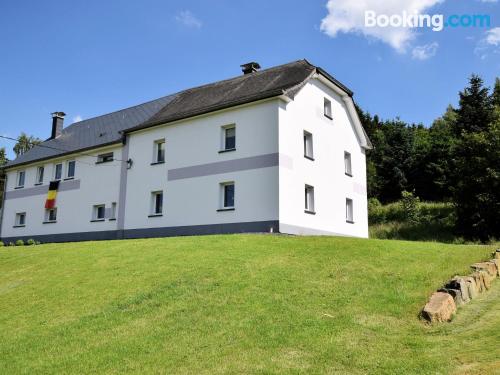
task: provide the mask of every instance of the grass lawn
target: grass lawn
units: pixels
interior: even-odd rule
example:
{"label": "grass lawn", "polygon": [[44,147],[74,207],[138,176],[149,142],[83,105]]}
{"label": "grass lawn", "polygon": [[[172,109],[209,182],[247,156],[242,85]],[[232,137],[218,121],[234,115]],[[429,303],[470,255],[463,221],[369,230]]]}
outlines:
{"label": "grass lawn", "polygon": [[418,314],[431,292],[456,273],[465,273],[472,262],[487,259],[494,247],[328,237],[296,237],[261,235],[230,235],[41,245],[34,247],[0,248],[0,373],[190,373],[289,373],[402,374],[495,373],[500,367],[500,281],[496,282],[491,290],[460,310],[453,323],[430,326],[419,320]]}

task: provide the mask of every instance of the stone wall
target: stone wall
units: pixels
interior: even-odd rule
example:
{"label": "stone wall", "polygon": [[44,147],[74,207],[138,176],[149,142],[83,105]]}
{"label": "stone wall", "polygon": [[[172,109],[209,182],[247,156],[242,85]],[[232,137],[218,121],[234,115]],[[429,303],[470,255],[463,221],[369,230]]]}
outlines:
{"label": "stone wall", "polygon": [[500,276],[500,248],[493,255],[493,259],[489,261],[476,263],[471,265],[472,273],[467,276],[455,276],[436,292],[432,294],[428,302],[422,311],[422,316],[427,320],[431,322],[442,322],[451,320],[452,316],[456,311],[458,306],[468,303],[475,298],[481,293],[491,288],[491,284],[496,278]]}

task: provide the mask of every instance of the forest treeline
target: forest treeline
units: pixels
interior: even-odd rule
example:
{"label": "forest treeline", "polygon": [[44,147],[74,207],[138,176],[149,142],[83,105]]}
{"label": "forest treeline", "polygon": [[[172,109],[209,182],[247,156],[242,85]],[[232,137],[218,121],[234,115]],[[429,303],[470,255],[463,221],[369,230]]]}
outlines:
{"label": "forest treeline", "polygon": [[367,151],[367,182],[369,198],[375,198],[384,204],[400,200],[404,192],[412,192],[416,197],[426,201],[452,202],[455,209],[456,220],[455,229],[457,234],[467,239],[486,241],[500,238],[500,79],[496,79],[493,90],[484,86],[483,80],[478,75],[472,75],[466,88],[459,93],[459,101],[457,109],[449,106],[441,117],[435,120],[429,128],[422,125],[409,124],[399,119],[381,121],[377,115],[372,116],[358,107],[358,112],[363,125],[374,146],[373,150]]}

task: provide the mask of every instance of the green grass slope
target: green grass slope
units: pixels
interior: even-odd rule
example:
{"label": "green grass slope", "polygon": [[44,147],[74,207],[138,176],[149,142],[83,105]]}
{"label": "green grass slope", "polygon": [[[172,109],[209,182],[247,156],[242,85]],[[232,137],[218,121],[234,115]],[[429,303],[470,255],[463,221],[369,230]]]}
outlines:
{"label": "green grass slope", "polygon": [[493,247],[326,237],[296,237],[261,235],[230,235],[44,245],[32,247],[0,248],[0,373],[232,373],[286,373],[401,374],[492,373],[499,368],[500,316],[500,283],[477,300],[462,308],[453,323],[431,327],[418,319],[419,312],[431,292],[455,273],[467,273],[469,264],[487,258]]}

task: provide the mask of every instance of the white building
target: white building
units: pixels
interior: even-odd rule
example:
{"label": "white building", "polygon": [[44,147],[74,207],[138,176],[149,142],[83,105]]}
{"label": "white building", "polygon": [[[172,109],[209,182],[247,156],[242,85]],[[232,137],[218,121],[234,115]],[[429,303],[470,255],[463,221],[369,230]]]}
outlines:
{"label": "white building", "polygon": [[[355,110],[351,91],[320,68],[302,60],[264,70],[255,63],[243,65],[244,74],[234,78],[187,90],[130,108],[75,123],[63,129],[63,112],[53,113],[52,134],[50,138],[8,164],[5,197],[0,234],[4,242],[32,239],[48,242],[241,232],[277,232],[293,234],[318,234],[368,237],[365,150],[371,147]],[[60,180],[54,209],[45,209],[49,181]]]}

